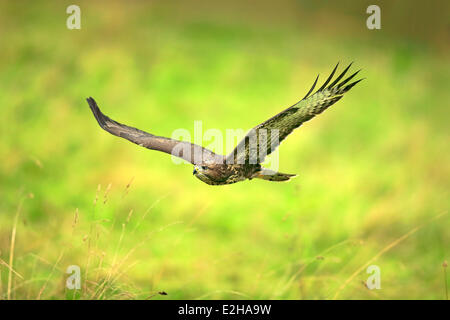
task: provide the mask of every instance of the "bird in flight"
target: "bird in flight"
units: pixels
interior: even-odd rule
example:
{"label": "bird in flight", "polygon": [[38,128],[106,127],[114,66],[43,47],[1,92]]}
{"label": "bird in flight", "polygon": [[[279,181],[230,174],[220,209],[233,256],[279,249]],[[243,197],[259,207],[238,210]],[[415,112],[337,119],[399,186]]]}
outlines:
{"label": "bird in flight", "polygon": [[288,181],[296,174],[287,174],[270,170],[261,166],[266,156],[273,152],[278,146],[291,132],[302,124],[319,114],[342,98],[345,93],[363,79],[352,82],[349,82],[358,74],[359,70],[343,80],[344,76],[350,68],[351,64],[334,80],[330,83],[337,69],[338,63],[323,85],[316,91],[312,93],[318,81],[318,75],[311,88],[302,100],[271,118],[251,129],[230,154],[226,155],[219,155],[210,150],[189,142],[154,135],[129,126],[124,125],[111,119],[102,113],[92,97],[86,99],[101,128],[112,134],[149,149],[160,151],[179,157],[193,164],[194,168],[193,173],[198,179],[210,185],[224,185],[255,178],[271,181]]}

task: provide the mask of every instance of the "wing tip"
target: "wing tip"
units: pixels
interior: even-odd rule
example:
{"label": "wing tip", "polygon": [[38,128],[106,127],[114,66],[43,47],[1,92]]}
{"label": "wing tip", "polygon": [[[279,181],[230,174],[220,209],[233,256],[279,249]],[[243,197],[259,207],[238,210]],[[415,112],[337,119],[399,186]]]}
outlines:
{"label": "wing tip", "polygon": [[344,92],[347,92],[348,91],[357,84],[363,80],[367,79],[366,78],[362,78],[360,79],[355,81],[349,84],[345,87],[344,88]]}
{"label": "wing tip", "polygon": [[302,99],[303,100],[307,98],[314,89],[316,85],[319,78],[319,75],[321,74],[318,74],[311,88],[307,93]]}
{"label": "wing tip", "polygon": [[340,62],[338,62],[334,68],[329,76],[323,84],[315,93],[319,92],[325,89],[328,84],[332,79],[338,67]]}
{"label": "wing tip", "polygon": [[[329,84],[338,68],[339,64],[340,66],[340,61],[338,61],[330,75],[326,80],[324,83],[315,93],[311,94],[314,89],[316,85],[318,80],[318,75],[317,77],[311,88],[302,100],[306,99],[310,96],[315,94],[326,89],[331,89],[335,87],[338,89],[342,87],[347,83],[363,69],[360,69],[347,78],[345,80],[341,81],[344,76],[350,68],[353,65],[354,61],[350,62],[349,64],[339,75],[331,84]],[[351,83],[352,85],[350,88],[349,85],[348,85],[343,88],[348,88],[347,92],[352,86],[356,84],[357,83]]]}
{"label": "wing tip", "polygon": [[87,97],[86,100],[91,108],[92,109],[98,109],[98,107],[96,101],[91,97]]}
{"label": "wing tip", "polygon": [[96,102],[92,97],[87,97],[86,100],[97,121],[103,129],[106,124],[106,117],[100,110]]}

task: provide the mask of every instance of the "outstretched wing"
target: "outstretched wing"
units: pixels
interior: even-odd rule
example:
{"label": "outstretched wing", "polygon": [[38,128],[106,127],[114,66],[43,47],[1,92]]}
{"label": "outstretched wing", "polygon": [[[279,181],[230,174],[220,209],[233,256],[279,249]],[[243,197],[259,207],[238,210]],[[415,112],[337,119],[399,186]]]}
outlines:
{"label": "outstretched wing", "polygon": [[101,128],[110,133],[119,137],[124,138],[134,143],[149,149],[160,151],[179,157],[193,164],[207,164],[223,161],[223,156],[215,153],[198,145],[187,142],[172,139],[153,135],[133,127],[126,126],[111,119],[101,112],[94,99],[91,96],[87,101],[93,113]]}
{"label": "outstretched wing", "polygon": [[337,69],[338,63],[331,74],[322,86],[315,93],[311,94],[317,83],[318,75],[312,87],[303,99],[294,105],[278,114],[252,129],[238,144],[236,148],[228,155],[226,159],[227,163],[260,163],[264,161],[265,157],[274,151],[278,146],[293,130],[297,128],[303,123],[311,119],[316,115],[321,113],[330,106],[342,98],[343,94],[347,92],[362,79],[346,84],[361,70],[359,70],[341,82],[341,80],[349,69],[351,64],[328,86]]}

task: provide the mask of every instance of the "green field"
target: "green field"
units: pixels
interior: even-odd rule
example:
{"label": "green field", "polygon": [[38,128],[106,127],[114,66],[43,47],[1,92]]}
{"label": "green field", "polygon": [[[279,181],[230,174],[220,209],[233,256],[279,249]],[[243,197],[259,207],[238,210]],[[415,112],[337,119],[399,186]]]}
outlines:
{"label": "green field", "polygon": [[[368,1],[321,2],[283,1],[234,2],[178,1],[135,3],[77,1],[81,8],[82,30],[67,30],[66,25],[68,0],[55,3],[0,1],[0,299],[446,299],[445,281],[450,282],[450,269],[445,276],[444,261],[450,260],[450,200],[449,98],[450,68],[449,5],[443,2],[381,1],[382,30],[367,30],[366,23]],[[338,61],[344,66],[354,60],[354,71],[362,67],[361,76],[366,78],[335,105],[291,134],[280,147],[280,171],[300,175],[286,184],[255,180],[224,186],[209,186],[193,177],[191,164],[174,165],[167,154],[146,150],[100,130],[84,98],[93,96],[107,116],[158,135],[170,136],[176,128],[194,129],[194,121],[203,120],[203,129],[249,129],[303,98],[318,73],[323,81]],[[381,271],[381,289],[369,290],[365,285],[368,265],[377,265]],[[73,264],[81,268],[81,290],[66,289],[67,268]]]}

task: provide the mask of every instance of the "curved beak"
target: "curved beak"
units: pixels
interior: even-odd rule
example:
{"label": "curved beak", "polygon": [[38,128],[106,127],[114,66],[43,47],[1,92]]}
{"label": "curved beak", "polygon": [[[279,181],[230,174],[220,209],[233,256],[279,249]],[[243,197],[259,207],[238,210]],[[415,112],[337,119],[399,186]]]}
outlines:
{"label": "curved beak", "polygon": [[194,167],[193,171],[193,175],[194,175],[198,172],[196,168]]}

